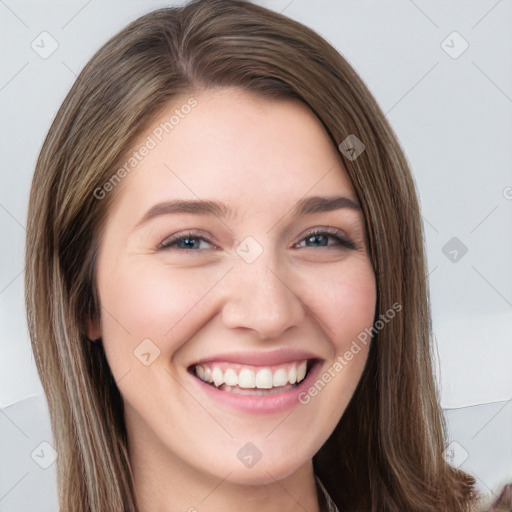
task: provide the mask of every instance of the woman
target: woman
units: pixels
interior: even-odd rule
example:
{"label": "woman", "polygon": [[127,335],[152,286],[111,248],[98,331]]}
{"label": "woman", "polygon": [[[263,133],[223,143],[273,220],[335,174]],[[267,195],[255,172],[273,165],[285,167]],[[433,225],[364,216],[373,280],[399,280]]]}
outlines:
{"label": "woman", "polygon": [[348,63],[323,39],[299,23],[243,0],[198,0],[180,8],[161,9],[136,20],[102,47],[81,73],[57,115],[41,151],[31,190],[27,242],[26,298],[30,332],[41,381],[48,399],[57,452],[60,510],[96,511],[213,510],[470,511],[476,500],[474,478],[446,465],[444,425],[432,374],[428,298],[420,215],[412,178],[396,138],[372,96]]}

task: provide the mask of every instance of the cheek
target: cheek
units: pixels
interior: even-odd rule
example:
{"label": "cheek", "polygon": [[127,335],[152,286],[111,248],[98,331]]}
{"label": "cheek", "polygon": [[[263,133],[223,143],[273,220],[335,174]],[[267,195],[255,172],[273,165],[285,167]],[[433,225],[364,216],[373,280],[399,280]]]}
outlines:
{"label": "cheek", "polygon": [[[367,360],[371,339],[364,330],[371,329],[375,318],[376,298],[376,282],[373,270],[369,261],[360,259],[349,262],[345,265],[341,265],[338,272],[329,271],[325,278],[316,281],[323,284],[314,289],[318,300],[312,301],[316,304],[315,315],[319,319],[325,334],[329,337],[332,348],[332,357],[325,365],[317,379],[307,391],[307,395],[302,397],[303,403],[311,403],[315,416],[324,427],[326,434],[332,432],[346,408],[359,382]],[[330,407],[324,407],[327,402]]]}
{"label": "cheek", "polygon": [[314,290],[317,298],[314,302],[317,306],[315,313],[321,321],[337,352],[346,348],[364,329],[372,326],[374,319],[376,303],[376,283],[373,270],[368,260],[355,260],[342,268],[337,272],[329,271],[324,278],[318,281],[322,284]]}
{"label": "cheek", "polygon": [[210,270],[202,272],[195,269],[172,269],[163,265],[148,264],[142,261],[127,262],[98,278],[101,285],[99,290],[102,306],[102,329],[106,351],[111,347],[112,361],[122,358],[133,358],[133,352],[143,340],[150,339],[157,345],[162,352],[173,352],[191,333],[184,333],[192,328],[191,323],[201,309],[201,303],[209,291],[222,276],[223,272]]}

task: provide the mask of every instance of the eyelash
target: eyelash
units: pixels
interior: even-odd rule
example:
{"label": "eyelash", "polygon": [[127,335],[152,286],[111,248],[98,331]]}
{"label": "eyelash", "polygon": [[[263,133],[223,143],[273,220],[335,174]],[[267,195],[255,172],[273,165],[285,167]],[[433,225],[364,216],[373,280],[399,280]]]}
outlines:
{"label": "eyelash", "polygon": [[[302,242],[313,236],[326,235],[331,238],[336,240],[337,244],[341,245],[348,249],[355,250],[356,246],[353,242],[340,235],[340,231],[334,228],[315,228],[304,236],[298,243]],[[174,235],[166,239],[159,245],[158,250],[169,250],[173,249],[173,246],[181,241],[188,239],[192,239],[201,240],[213,245],[215,245],[206,237],[198,234],[197,232],[190,231],[179,235]],[[190,250],[181,248],[174,248],[181,251],[195,252],[197,249]],[[329,248],[329,246],[321,246],[321,248]],[[306,247],[310,249],[314,247]]]}

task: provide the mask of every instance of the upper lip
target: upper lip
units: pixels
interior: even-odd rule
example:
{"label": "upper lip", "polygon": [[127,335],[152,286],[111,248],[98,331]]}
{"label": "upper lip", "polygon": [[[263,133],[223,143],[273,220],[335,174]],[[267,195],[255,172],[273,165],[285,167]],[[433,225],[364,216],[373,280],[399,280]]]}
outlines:
{"label": "upper lip", "polygon": [[223,362],[228,362],[247,365],[262,366],[271,366],[296,361],[300,361],[312,359],[320,360],[321,358],[316,354],[298,349],[287,348],[270,351],[239,351],[213,355],[202,359],[192,364],[192,366],[204,363]]}

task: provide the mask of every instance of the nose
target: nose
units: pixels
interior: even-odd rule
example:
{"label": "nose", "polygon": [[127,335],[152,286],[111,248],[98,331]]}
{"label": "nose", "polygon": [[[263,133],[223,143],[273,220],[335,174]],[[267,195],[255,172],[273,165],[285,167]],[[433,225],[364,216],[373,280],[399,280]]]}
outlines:
{"label": "nose", "polygon": [[249,329],[256,332],[261,339],[279,338],[289,328],[300,325],[305,315],[305,308],[303,302],[294,292],[294,284],[283,272],[278,270],[275,264],[269,267],[269,260],[262,256],[250,265],[240,260],[230,274],[228,285],[225,289],[226,297],[222,312],[222,321],[225,326],[232,329],[239,328]]}

